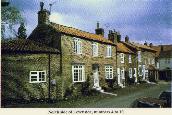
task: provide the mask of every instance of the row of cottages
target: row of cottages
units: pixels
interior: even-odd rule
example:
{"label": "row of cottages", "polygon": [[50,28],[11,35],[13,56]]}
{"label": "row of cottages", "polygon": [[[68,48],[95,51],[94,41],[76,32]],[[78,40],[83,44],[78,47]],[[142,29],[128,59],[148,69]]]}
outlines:
{"label": "row of cottages", "polygon": [[[38,13],[38,24],[37,26],[30,35],[27,40],[14,40],[2,43],[2,91],[2,98],[5,100],[13,98],[14,99],[25,99],[29,100],[33,98],[40,99],[46,98],[59,99],[69,96],[76,96],[82,93],[86,93],[89,94],[91,89],[95,89],[101,92],[104,90],[116,88],[116,86],[124,87],[131,84],[139,82],[142,80],[149,80],[148,74],[152,75],[151,72],[148,72],[149,68],[154,68],[155,61],[153,64],[155,50],[146,45],[142,45],[129,42],[129,38],[127,36],[125,42],[121,40],[121,35],[117,32],[110,30],[108,35],[108,39],[104,37],[104,29],[99,27],[99,22],[95,31],[96,34],[86,32],[81,30],[50,22],[49,19],[50,12],[43,8],[43,4],[41,1],[40,10]],[[147,60],[151,62],[147,62]]]}

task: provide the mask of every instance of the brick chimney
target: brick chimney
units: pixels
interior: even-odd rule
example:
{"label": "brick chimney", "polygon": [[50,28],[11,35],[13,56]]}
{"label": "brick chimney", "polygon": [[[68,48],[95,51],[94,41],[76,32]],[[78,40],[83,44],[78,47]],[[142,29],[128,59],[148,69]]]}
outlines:
{"label": "brick chimney", "polygon": [[117,32],[117,42],[120,42],[121,41],[121,37],[120,32]]}
{"label": "brick chimney", "polygon": [[10,3],[9,0],[1,0],[1,5],[2,7],[9,6]]}
{"label": "brick chimney", "polygon": [[146,45],[148,45],[146,41],[145,41],[144,45],[148,46]]}
{"label": "brick chimney", "polygon": [[99,27],[99,22],[97,22],[97,29],[96,27],[95,32],[97,35],[101,35],[104,36],[104,29]]}
{"label": "brick chimney", "polygon": [[165,50],[164,49],[162,44],[161,47],[161,51]]}
{"label": "brick chimney", "polygon": [[114,30],[115,31],[109,30],[108,39],[114,43],[117,43],[117,32]]}
{"label": "brick chimney", "polygon": [[149,47],[152,47],[154,45],[151,43],[150,42]]}
{"label": "brick chimney", "polygon": [[129,38],[127,34],[126,36],[125,38],[125,42],[129,43],[127,42],[129,42]]}
{"label": "brick chimney", "polygon": [[49,22],[49,18],[50,12],[48,10],[44,9],[43,10],[44,4],[43,2],[40,2],[40,11],[38,13],[38,25],[42,25],[49,24],[50,20]]}

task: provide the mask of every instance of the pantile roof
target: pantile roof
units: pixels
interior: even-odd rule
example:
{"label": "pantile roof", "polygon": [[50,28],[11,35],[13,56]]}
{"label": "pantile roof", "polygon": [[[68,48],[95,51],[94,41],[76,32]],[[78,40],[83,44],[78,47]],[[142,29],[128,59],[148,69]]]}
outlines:
{"label": "pantile roof", "polygon": [[18,40],[2,41],[1,46],[2,54],[5,53],[3,54],[16,53],[51,53],[56,54],[60,52],[57,49],[49,47],[43,44],[39,43],[26,39],[16,39]]}
{"label": "pantile roof", "polygon": [[97,41],[101,41],[99,42],[110,44],[115,45],[113,42],[104,37],[100,35],[95,34],[83,31],[72,27],[69,27],[62,25],[54,23],[51,22],[50,25],[50,27],[52,27],[57,31],[65,34],[72,35],[78,37],[86,38],[87,39]]}
{"label": "pantile roof", "polygon": [[120,42],[118,43],[117,44],[117,52],[121,52],[125,53],[136,54],[134,52],[129,49],[129,48],[125,46],[126,45]]}
{"label": "pantile roof", "polygon": [[122,42],[125,44],[137,50],[141,50],[142,49],[154,52],[156,52],[156,50],[148,46],[141,44],[133,42]]}

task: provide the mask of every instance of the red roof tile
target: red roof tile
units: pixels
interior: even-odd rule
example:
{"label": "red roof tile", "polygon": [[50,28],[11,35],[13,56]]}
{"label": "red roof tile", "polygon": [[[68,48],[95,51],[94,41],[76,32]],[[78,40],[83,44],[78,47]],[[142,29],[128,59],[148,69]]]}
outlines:
{"label": "red roof tile", "polygon": [[65,34],[73,35],[74,36],[81,37],[91,40],[99,41],[105,43],[115,45],[115,44],[106,38],[103,37],[103,36],[87,32],[71,27],[68,27],[63,25],[52,23],[49,25],[55,29],[55,30]]}
{"label": "red roof tile", "polygon": [[134,52],[132,51],[122,43],[117,43],[117,52],[129,53],[134,54]]}

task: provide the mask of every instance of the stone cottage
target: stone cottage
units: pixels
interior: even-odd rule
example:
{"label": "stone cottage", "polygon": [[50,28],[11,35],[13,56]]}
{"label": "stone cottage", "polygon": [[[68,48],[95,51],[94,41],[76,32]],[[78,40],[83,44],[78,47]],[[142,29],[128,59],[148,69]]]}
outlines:
{"label": "stone cottage", "polygon": [[[97,27],[95,30],[95,34],[87,32],[71,27],[69,27],[62,25],[50,22],[49,19],[50,12],[47,10],[42,8],[45,4],[41,3],[40,10],[38,13],[38,23],[37,27],[36,27],[28,38],[28,39],[45,44],[50,47],[58,49],[61,53],[60,54],[60,61],[61,69],[60,67],[61,75],[60,73],[61,83],[58,80],[57,83],[61,84],[61,92],[62,90],[61,97],[65,96],[68,91],[66,90],[71,88],[74,87],[78,89],[78,93],[81,92],[82,88],[82,83],[83,85],[86,81],[90,83],[90,87],[103,92],[102,88],[111,87],[114,82],[118,82],[116,80],[116,44],[110,40],[104,37],[104,29],[99,27],[99,23],[97,23]],[[56,75],[59,76],[59,74]]]}
{"label": "stone cottage", "polygon": [[142,44],[137,43],[133,42],[130,42],[128,38],[127,40],[124,41],[126,42],[123,42],[126,46],[130,48],[132,51],[136,53],[137,57],[137,61],[138,67],[137,65],[138,71],[138,80],[141,81],[154,81],[158,80],[158,71],[156,67],[155,60],[156,54],[156,50],[155,50],[150,46],[152,45],[151,43],[149,47],[145,41],[144,45]]}
{"label": "stone cottage", "polygon": [[34,42],[34,41],[22,39],[17,39],[19,40],[2,41],[1,46],[2,55],[1,56],[1,67],[2,72],[1,73],[2,77],[1,81],[2,95],[2,106],[3,106],[8,103],[10,103],[17,100],[20,102],[27,100],[38,99],[50,99],[48,98],[56,99],[58,95],[56,94],[60,93],[58,87],[55,82],[56,80],[58,81],[60,77],[60,63],[60,57],[59,53],[60,53],[57,49],[53,48],[51,48],[42,44]]}

